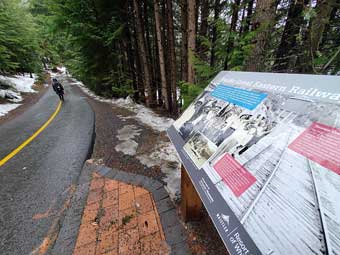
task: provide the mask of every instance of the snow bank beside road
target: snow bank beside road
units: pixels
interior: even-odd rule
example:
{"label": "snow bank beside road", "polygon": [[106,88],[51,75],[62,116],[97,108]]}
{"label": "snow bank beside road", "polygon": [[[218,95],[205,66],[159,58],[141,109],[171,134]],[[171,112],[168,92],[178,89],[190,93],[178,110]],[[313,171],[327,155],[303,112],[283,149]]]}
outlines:
{"label": "snow bank beside road", "polygon": [[127,99],[112,99],[112,103],[118,106],[129,109],[131,111],[136,113],[136,118],[141,122],[147,125],[160,132],[166,131],[172,124],[174,120],[170,118],[162,117],[155,113],[151,110],[140,104],[135,103],[130,97],[125,98]]}
{"label": "snow bank beside road", "polygon": [[22,104],[0,104],[0,117],[6,115],[9,111],[13,110]]}
{"label": "snow bank beside road", "polygon": [[9,99],[7,100],[15,103],[20,102],[22,101],[22,97],[21,97],[20,93],[15,92],[11,90],[6,90],[0,89],[0,98],[4,98]]}
{"label": "snow bank beside road", "polygon": [[13,76],[8,76],[0,75],[0,98],[4,98],[9,101],[16,104],[0,104],[0,117],[6,115],[10,111],[21,105],[16,103],[23,101],[22,97],[20,93],[22,92],[27,93],[34,93],[38,92],[34,90],[32,88],[35,82],[35,75],[33,75],[33,78],[30,78],[29,74],[25,74],[24,76],[17,75]]}
{"label": "snow bank beside road", "polygon": [[33,78],[30,78],[29,74],[25,74],[25,76],[16,75],[11,77],[7,76],[0,75],[0,82],[2,82],[8,85],[15,90],[19,92],[31,93],[35,93],[38,91],[33,90],[32,87],[34,85],[35,79],[35,75],[33,75]]}
{"label": "snow bank beside road", "polygon": [[152,111],[143,105],[135,103],[129,96],[125,99],[119,98],[121,99],[106,99],[95,94],[90,90],[81,82],[80,82],[75,79],[74,78],[72,84],[79,86],[86,94],[97,100],[101,102],[111,103],[120,107],[128,109],[136,114],[135,118],[141,122],[151,127],[157,131],[161,132],[165,131],[173,124],[174,120],[170,118],[162,117]]}

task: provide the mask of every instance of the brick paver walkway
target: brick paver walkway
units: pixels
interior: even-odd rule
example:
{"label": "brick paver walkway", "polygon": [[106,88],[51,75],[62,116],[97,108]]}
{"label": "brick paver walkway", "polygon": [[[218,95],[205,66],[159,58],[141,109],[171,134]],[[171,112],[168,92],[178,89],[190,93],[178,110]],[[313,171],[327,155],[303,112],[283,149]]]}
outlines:
{"label": "brick paver walkway", "polygon": [[111,179],[102,177],[97,173],[93,173],[86,205],[84,210],[76,244],[73,255],[116,254],[168,254],[169,250],[164,235],[158,212],[150,192],[143,188],[121,182]]}

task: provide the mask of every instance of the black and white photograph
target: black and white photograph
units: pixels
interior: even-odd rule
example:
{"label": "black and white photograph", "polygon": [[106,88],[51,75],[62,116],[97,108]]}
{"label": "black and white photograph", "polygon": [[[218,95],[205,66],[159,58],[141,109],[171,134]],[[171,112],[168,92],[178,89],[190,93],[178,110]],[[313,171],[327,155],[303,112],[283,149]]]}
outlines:
{"label": "black and white photograph", "polygon": [[217,148],[215,144],[213,143],[202,134],[200,132],[196,132],[189,138],[188,142],[184,145],[184,149],[194,163],[197,167],[197,168],[201,168],[204,163],[214,154]]}

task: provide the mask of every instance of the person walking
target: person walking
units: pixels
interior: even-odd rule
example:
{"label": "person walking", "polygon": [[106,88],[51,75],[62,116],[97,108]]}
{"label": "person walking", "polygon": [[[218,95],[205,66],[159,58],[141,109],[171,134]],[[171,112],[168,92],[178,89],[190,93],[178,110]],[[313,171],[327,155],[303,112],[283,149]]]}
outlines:
{"label": "person walking", "polygon": [[59,96],[60,100],[64,101],[64,89],[60,82],[55,78],[53,78],[52,81],[52,85],[53,89],[56,93]]}

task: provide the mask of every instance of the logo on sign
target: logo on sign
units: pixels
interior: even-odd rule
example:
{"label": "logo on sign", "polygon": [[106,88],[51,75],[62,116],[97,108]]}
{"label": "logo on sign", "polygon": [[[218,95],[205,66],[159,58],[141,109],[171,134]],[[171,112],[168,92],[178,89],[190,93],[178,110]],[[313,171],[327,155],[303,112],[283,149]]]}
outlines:
{"label": "logo on sign", "polygon": [[217,215],[216,213],[216,216],[223,229],[226,233],[229,231],[230,216],[223,214],[218,213]]}
{"label": "logo on sign", "polygon": [[229,222],[230,216],[223,214],[221,214],[221,217],[227,224],[229,228]]}

